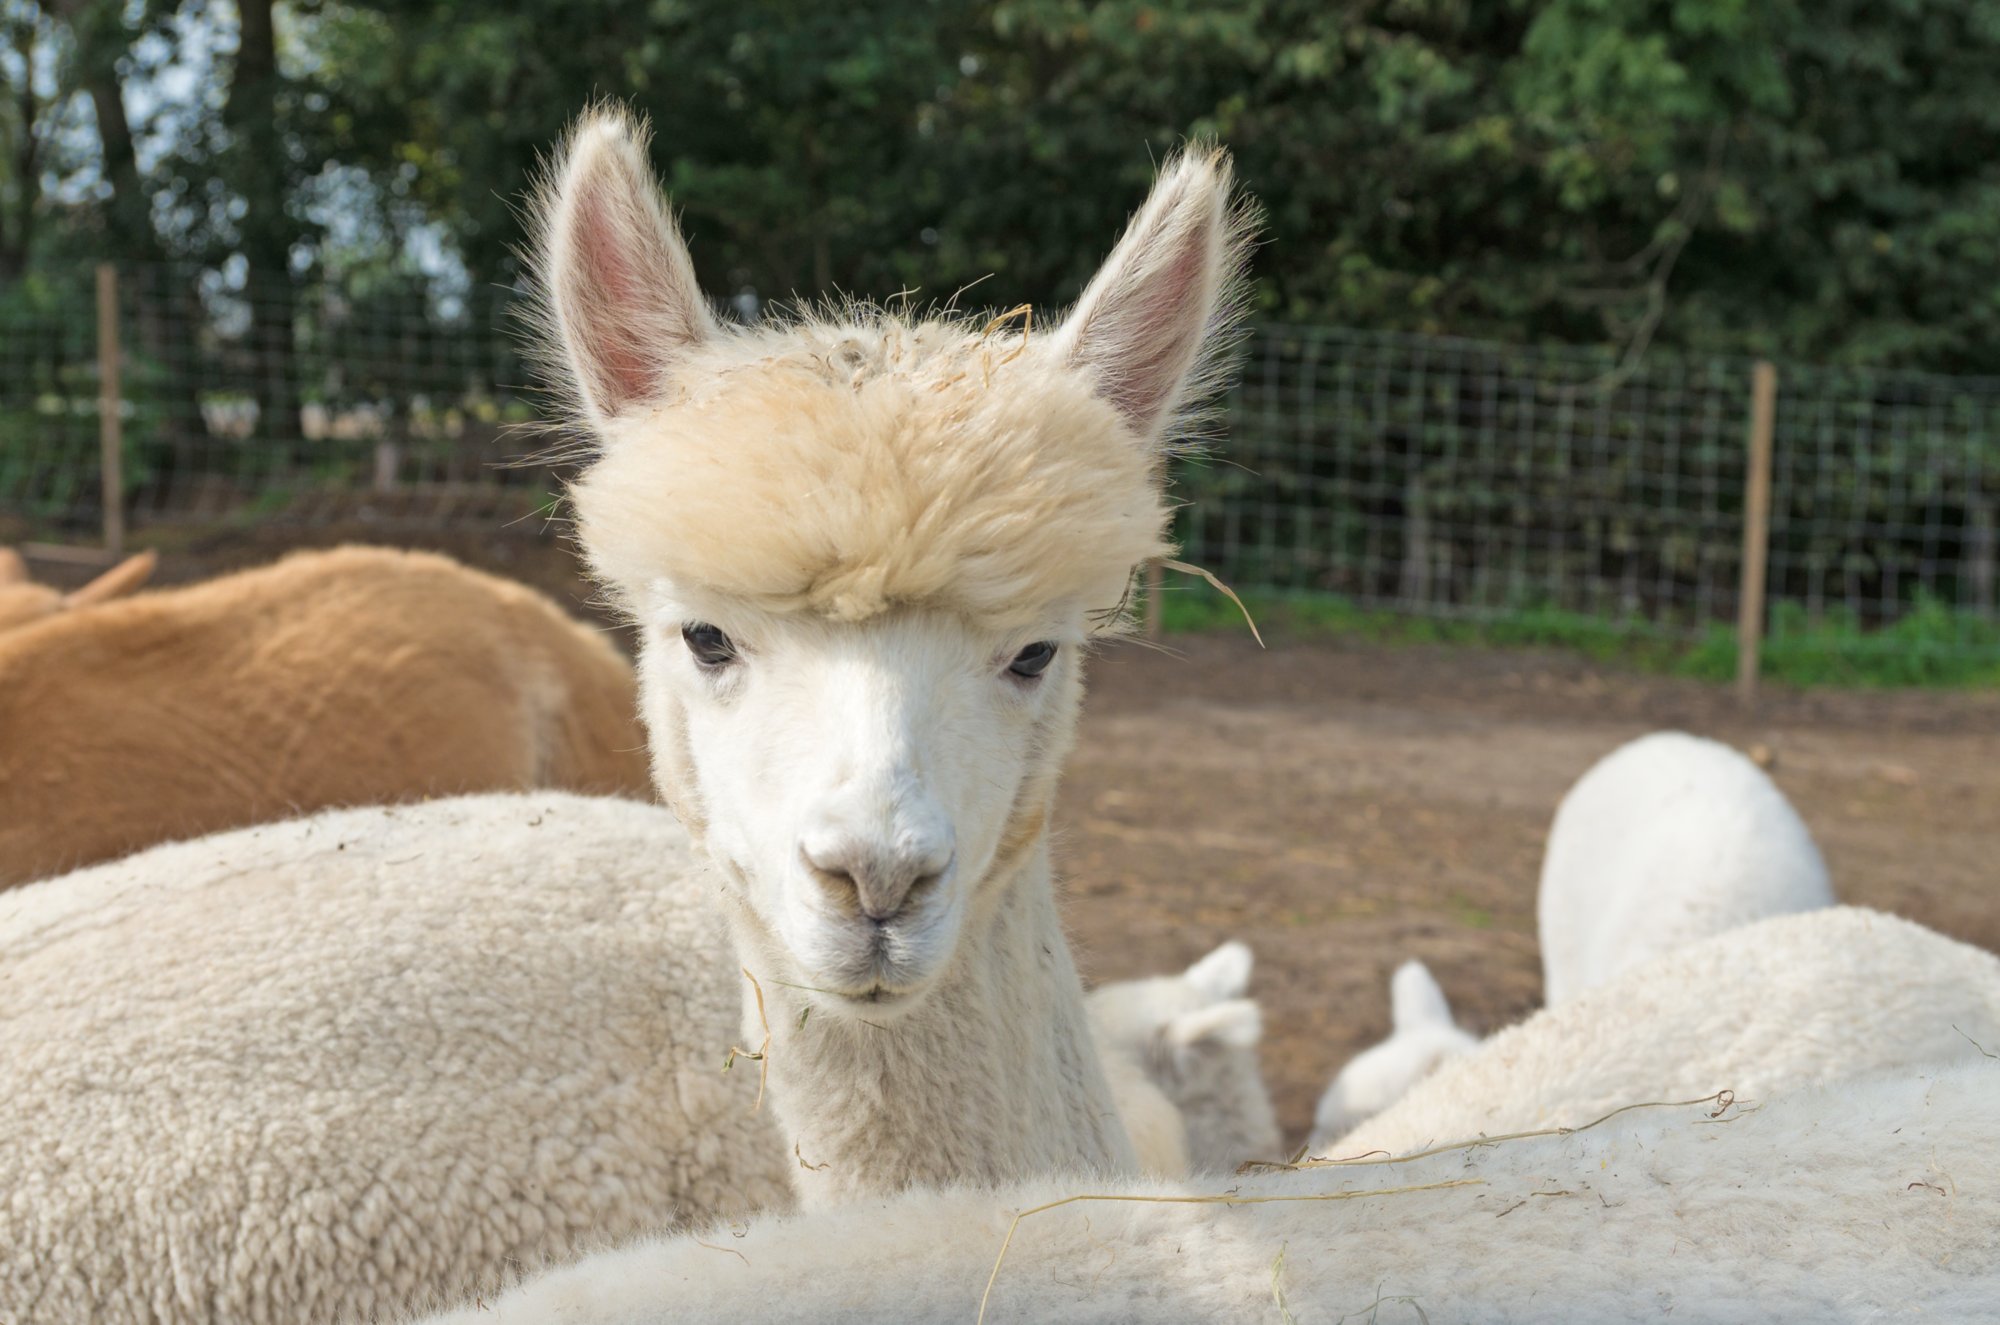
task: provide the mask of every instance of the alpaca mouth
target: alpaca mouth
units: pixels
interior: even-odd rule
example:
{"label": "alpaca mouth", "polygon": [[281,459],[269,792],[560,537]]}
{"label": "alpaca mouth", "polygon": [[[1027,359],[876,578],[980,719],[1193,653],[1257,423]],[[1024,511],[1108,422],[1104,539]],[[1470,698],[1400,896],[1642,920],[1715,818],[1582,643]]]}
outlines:
{"label": "alpaca mouth", "polygon": [[846,1003],[854,1007],[880,1009],[899,1004],[911,996],[910,991],[893,990],[883,985],[878,984],[864,991],[842,994],[838,996]]}

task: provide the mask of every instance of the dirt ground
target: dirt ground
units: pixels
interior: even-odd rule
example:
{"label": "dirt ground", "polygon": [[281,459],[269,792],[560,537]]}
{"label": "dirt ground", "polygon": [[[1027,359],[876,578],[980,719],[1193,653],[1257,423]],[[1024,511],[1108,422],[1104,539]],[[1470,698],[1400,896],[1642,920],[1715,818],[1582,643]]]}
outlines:
{"label": "dirt ground", "polygon": [[[1114,979],[1178,968],[1231,936],[1249,942],[1259,959],[1253,990],[1266,1007],[1265,1065],[1288,1133],[1303,1134],[1319,1091],[1347,1056],[1387,1033],[1387,976],[1407,956],[1429,962],[1468,1028],[1490,1031],[1535,1008],[1541,988],[1532,903],[1542,841],[1559,796],[1600,755],[1644,731],[1675,727],[1774,752],[1774,775],[1819,838],[1844,899],[1895,911],[1990,949],[2000,940],[2000,694],[1775,692],[1747,715],[1719,688],[1617,672],[1561,654],[1274,641],[1268,652],[1232,635],[1170,638],[1166,652],[1121,643],[1096,660],[1082,734],[1062,798],[1058,863],[1067,881],[1069,923],[1090,979]],[[401,537],[363,525],[313,530],[142,531],[137,542],[163,548],[162,582],[181,582],[268,559],[289,546],[357,541],[419,542],[535,584],[583,615],[602,615],[558,540],[520,534]],[[53,570],[49,579],[74,581],[86,572]]]}
{"label": "dirt ground", "polygon": [[1247,940],[1259,959],[1253,989],[1266,1010],[1264,1065],[1289,1134],[1303,1134],[1318,1094],[1346,1057],[1388,1033],[1387,977],[1408,956],[1428,962],[1467,1028],[1489,1032],[1539,1006],[1540,971],[1534,919],[1535,886],[1546,827],[1563,792],[1602,754],[1645,731],[1677,727],[1774,754],[1773,774],[1819,840],[1843,900],[1888,909],[1990,949],[2000,945],[2000,694],[1814,692],[1766,695],[1749,716],[1719,687],[1613,672],[1568,656],[1543,653],[1278,642],[1263,652],[1245,637],[1170,637],[1171,655],[1122,644],[1100,658],[1063,801],[1059,858],[1071,894],[1067,913],[1089,978],[1117,979],[1185,964],[1229,936]]}

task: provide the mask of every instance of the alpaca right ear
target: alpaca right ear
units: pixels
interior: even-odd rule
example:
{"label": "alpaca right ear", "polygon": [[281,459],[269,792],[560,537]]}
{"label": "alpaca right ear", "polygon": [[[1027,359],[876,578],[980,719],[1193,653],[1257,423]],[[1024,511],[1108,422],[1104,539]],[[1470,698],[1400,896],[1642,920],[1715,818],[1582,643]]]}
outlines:
{"label": "alpaca right ear", "polygon": [[25,561],[17,551],[9,547],[0,547],[0,585],[26,583],[29,579],[29,572]]}
{"label": "alpaca right ear", "polygon": [[550,356],[566,369],[570,386],[587,419],[598,427],[632,406],[660,395],[678,359],[715,331],[714,319],[698,288],[691,258],[648,161],[648,127],[627,111],[609,106],[585,112],[564,143],[533,205],[536,239],[531,260],[539,282],[549,332],[560,352]]}
{"label": "alpaca right ear", "polygon": [[1182,979],[1211,1004],[1242,995],[1248,987],[1254,958],[1249,947],[1240,941],[1229,940],[1187,968]]}
{"label": "alpaca right ear", "polygon": [[1055,335],[1058,351],[1067,363],[1096,371],[1098,394],[1118,408],[1132,428],[1150,442],[1158,441],[1186,402],[1198,400],[1219,385],[1219,365],[1242,304],[1242,287],[1254,210],[1232,202],[1232,168],[1227,154],[1214,146],[1195,145],[1169,162],[1126,232]]}
{"label": "alpaca right ear", "polygon": [[1424,964],[1410,959],[1400,966],[1393,975],[1391,985],[1392,1024],[1397,1034],[1427,1026],[1455,1026],[1444,991]]}

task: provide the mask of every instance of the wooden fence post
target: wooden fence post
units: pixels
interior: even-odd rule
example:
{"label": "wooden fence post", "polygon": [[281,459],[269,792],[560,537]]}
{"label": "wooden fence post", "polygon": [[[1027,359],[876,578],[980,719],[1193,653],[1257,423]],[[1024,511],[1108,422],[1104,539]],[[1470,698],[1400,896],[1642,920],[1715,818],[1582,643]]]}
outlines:
{"label": "wooden fence post", "polygon": [[1165,570],[1157,559],[1147,563],[1144,603],[1143,634],[1146,639],[1158,639],[1163,630],[1163,609],[1162,596]]}
{"label": "wooden fence post", "polygon": [[120,373],[117,276],[115,265],[104,263],[96,267],[97,348],[100,379],[99,408],[100,454],[104,544],[107,553],[114,561],[122,556],[125,538],[122,471],[122,395]]}
{"label": "wooden fence post", "polygon": [[1745,706],[1754,703],[1758,679],[1760,651],[1764,628],[1770,510],[1771,473],[1777,375],[1773,364],[1760,360],[1754,368],[1746,476],[1738,629],[1737,694]]}

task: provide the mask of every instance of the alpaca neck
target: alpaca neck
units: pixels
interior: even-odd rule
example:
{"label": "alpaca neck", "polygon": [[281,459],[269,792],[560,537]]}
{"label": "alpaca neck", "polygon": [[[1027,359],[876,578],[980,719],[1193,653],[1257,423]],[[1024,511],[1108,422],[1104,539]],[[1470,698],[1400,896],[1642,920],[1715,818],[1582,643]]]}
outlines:
{"label": "alpaca neck", "polygon": [[[1011,878],[990,880],[1000,896],[985,928],[965,934],[952,965],[915,1008],[874,1021],[852,1012],[811,1011],[803,992],[763,981],[770,1035],[768,1099],[798,1160],[795,1175],[803,1201],[817,1204],[947,1182],[991,1184],[1052,1171],[1131,1172],[1136,1162],[1099,1065],[1076,970],[1058,921],[1045,842],[1035,843]],[[757,1025],[753,1001],[746,1018]]]}

